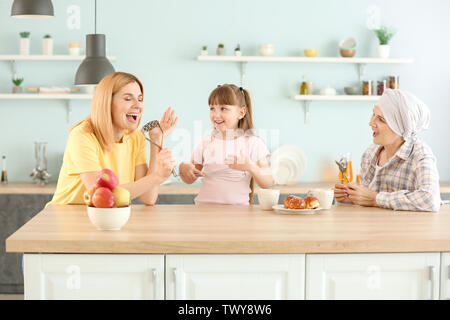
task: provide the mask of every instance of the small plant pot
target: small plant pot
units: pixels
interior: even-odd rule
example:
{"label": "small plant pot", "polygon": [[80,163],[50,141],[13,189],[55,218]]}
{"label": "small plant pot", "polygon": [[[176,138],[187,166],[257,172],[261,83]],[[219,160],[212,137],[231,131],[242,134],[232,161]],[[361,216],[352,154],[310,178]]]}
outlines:
{"label": "small plant pot", "polygon": [[12,93],[17,94],[23,93],[22,92],[22,87],[18,86],[13,86],[12,91]]}
{"label": "small plant pot", "polygon": [[226,54],[226,49],[224,48],[217,48],[216,53],[218,56],[225,56]]}
{"label": "small plant pot", "polygon": [[20,54],[23,55],[29,55],[30,53],[30,39],[28,38],[20,38]]}
{"label": "small plant pot", "polygon": [[379,45],[377,48],[377,56],[380,58],[388,58],[390,53],[390,46],[388,45]]}
{"label": "small plant pot", "polygon": [[237,56],[242,56],[242,52],[240,50],[236,50],[235,52],[234,50],[234,55]]}
{"label": "small plant pot", "polygon": [[206,50],[201,50],[200,54],[203,56],[207,56],[208,55],[208,51]]}
{"label": "small plant pot", "polygon": [[53,39],[51,38],[43,38],[42,41],[43,55],[53,55]]}

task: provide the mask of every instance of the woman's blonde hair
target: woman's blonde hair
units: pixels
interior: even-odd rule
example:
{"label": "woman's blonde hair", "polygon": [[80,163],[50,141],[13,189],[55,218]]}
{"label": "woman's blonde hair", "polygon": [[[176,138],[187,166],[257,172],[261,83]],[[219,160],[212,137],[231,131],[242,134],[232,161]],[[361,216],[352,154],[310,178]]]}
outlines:
{"label": "woman's blonde hair", "polygon": [[93,133],[96,137],[100,145],[103,150],[110,151],[114,142],[114,136],[112,116],[112,100],[115,93],[128,84],[135,82],[139,85],[142,95],[144,94],[143,86],[139,79],[132,74],[121,72],[114,72],[103,78],[98,85],[94,93],[91,106],[91,113],[89,117],[82,120],[70,128],[70,130],[80,125],[83,125],[83,129],[88,132]]}
{"label": "woman's blonde hair", "polygon": [[[212,91],[208,99],[208,105],[231,105],[246,108],[246,112],[243,118],[239,120],[238,124],[238,128],[243,130],[247,134],[253,134],[254,124],[253,126],[252,111],[252,107],[250,93],[245,89],[237,86],[233,84],[223,84],[225,85],[220,85]],[[254,179],[251,177],[250,186],[251,191],[249,195],[249,202],[252,203],[254,192]]]}

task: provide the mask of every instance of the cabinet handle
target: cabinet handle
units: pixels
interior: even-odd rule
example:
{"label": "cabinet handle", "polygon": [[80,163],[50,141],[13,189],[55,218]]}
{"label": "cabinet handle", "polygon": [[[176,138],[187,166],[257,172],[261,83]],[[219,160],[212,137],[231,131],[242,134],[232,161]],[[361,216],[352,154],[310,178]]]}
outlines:
{"label": "cabinet handle", "polygon": [[434,285],[435,287],[434,281],[435,267],[433,266],[429,266],[429,277],[431,290],[430,299],[433,300],[434,300]]}
{"label": "cabinet handle", "polygon": [[153,298],[156,299],[157,289],[157,271],[154,267],[152,270],[152,276],[153,280],[152,278],[153,286]]}
{"label": "cabinet handle", "polygon": [[173,270],[173,288],[174,296],[174,300],[176,300],[177,296],[176,292],[177,286],[177,270],[175,267]]}

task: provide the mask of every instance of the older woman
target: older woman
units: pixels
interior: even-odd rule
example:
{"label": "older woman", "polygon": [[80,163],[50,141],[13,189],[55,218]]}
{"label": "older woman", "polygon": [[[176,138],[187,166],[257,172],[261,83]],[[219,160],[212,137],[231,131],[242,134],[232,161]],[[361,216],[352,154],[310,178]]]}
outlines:
{"label": "older woman", "polygon": [[[147,143],[143,134],[138,128],[144,108],[143,103],[143,85],[136,77],[130,74],[121,72],[115,72],[103,78],[97,87],[93,96],[91,113],[90,117],[79,122],[71,128],[55,193],[52,200],[47,204],[84,204],[83,193],[94,186],[97,173],[104,168],[108,168],[115,172],[119,180],[120,186],[128,190],[132,199],[139,197],[142,202],[148,205],[153,205],[157,198],[160,184],[168,178],[176,164],[172,154],[168,149],[157,150],[153,143],[150,148],[150,161],[148,162],[148,154]],[[164,114],[160,123],[165,135],[171,132],[176,125],[177,119],[169,108]],[[149,132],[151,140],[159,144],[162,139],[162,132],[158,127]]]}
{"label": "older woman", "polygon": [[427,211],[438,211],[440,206],[440,199],[439,178],[436,166],[436,160],[430,148],[417,138],[416,134],[429,126],[429,108],[415,96],[405,91],[387,89],[374,107],[372,116],[369,124],[373,132],[373,145],[366,150],[362,157],[360,175],[361,184],[336,184],[334,191],[336,200],[342,203],[348,203],[366,206],[373,206],[398,210]]}

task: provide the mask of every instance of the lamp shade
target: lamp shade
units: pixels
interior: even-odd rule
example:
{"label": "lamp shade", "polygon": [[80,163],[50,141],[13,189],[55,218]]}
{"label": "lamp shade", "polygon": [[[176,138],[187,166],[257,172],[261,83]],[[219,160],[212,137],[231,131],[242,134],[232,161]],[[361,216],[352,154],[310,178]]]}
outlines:
{"label": "lamp shade", "polygon": [[54,12],[53,5],[51,0],[14,0],[11,11],[11,16],[17,18],[49,18],[54,16]]}
{"label": "lamp shade", "polygon": [[86,58],[83,60],[76,73],[75,80],[75,85],[83,86],[86,85],[96,85],[108,74],[115,72],[114,68],[106,57],[105,34],[88,34],[86,37]]}

